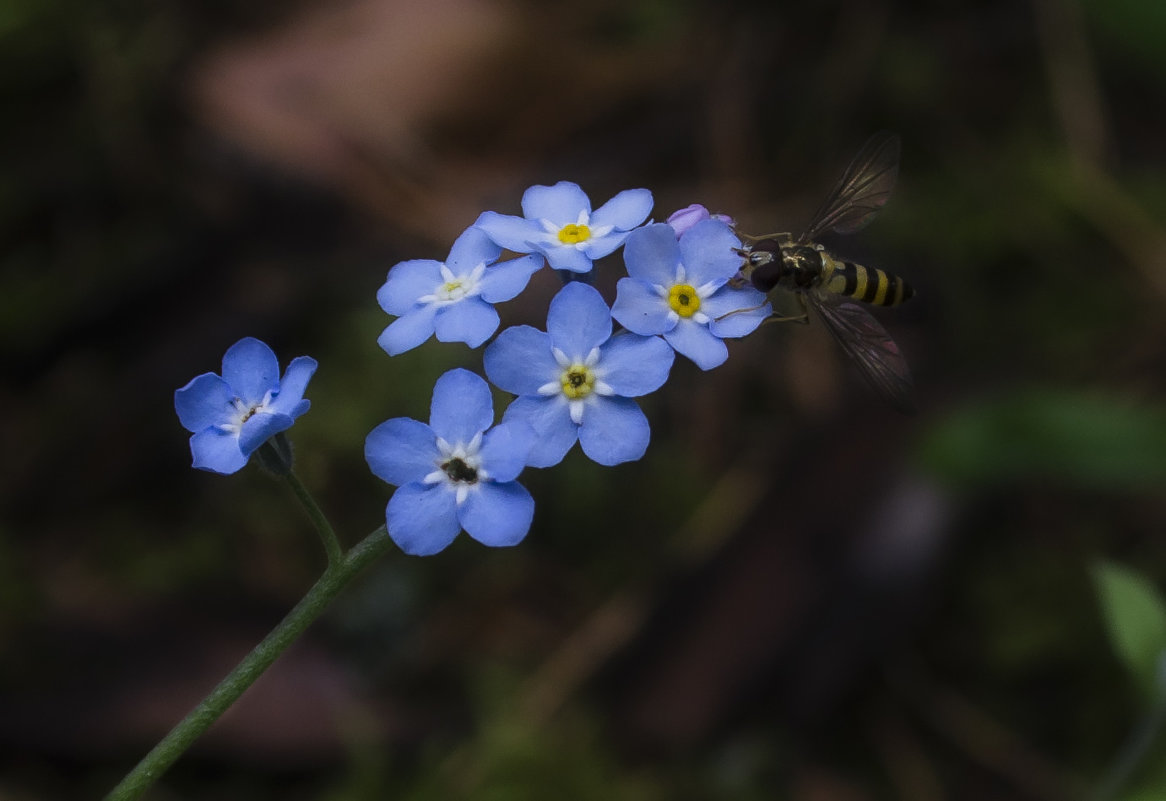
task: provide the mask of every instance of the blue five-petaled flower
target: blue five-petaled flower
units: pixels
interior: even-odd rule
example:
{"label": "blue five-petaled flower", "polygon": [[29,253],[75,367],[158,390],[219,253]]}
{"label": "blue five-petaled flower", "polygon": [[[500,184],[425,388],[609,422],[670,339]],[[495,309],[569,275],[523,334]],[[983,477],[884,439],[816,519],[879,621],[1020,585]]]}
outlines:
{"label": "blue five-petaled flower", "polygon": [[421,344],[434,334],[439,341],[464,343],[476,348],[492,335],[499,325],[499,317],[492,304],[512,299],[525,288],[532,274],[542,266],[542,258],[532,255],[497,263],[502,248],[490,240],[483,231],[470,227],[456,240],[446,261],[419,259],[400,262],[393,267],[377,295],[378,302],[387,313],[398,316],[377,339],[380,346],[391,355],[397,355]]}
{"label": "blue five-petaled flower", "polygon": [[266,344],[248,336],[230,347],[224,356],[221,376],[213,373],[201,374],[175,393],[175,407],[181,424],[193,434],[190,441],[194,467],[222,474],[234,473],[244,466],[253,452],[272,436],[290,428],[298,417],[309,409],[310,402],[303,397],[308,382],[317,368],[317,361],[307,356],[294,358],[280,379],[278,358]]}
{"label": "blue five-petaled flower", "polygon": [[559,463],[578,439],[586,456],[601,464],[612,465],[641,458],[651,437],[647,419],[633,398],[655,391],[666,381],[674,358],[672,350],[662,339],[621,332],[613,337],[610,311],[597,290],[586,284],[575,282],[566,284],[551,301],[545,333],[529,326],[506,328],[484,352],[486,376],[499,388],[518,395],[504,413],[504,421],[525,421],[538,435],[527,462],[534,467],[548,467]]}
{"label": "blue five-petaled flower", "polygon": [[650,212],[654,201],[648,189],[633,189],[620,192],[593,212],[590,199],[576,183],[562,181],[552,186],[536,185],[527,189],[522,198],[523,218],[489,211],[481,214],[474,224],[500,246],[516,253],[541,253],[553,269],[582,273],[590,272],[593,261],[611,253],[622,244],[631,230],[642,224]]}
{"label": "blue five-petaled flower", "polygon": [[525,465],[536,434],[523,422],[505,421],[492,428],[494,414],[490,389],[483,378],[459,367],[442,375],[434,386],[429,425],[410,418],[394,418],[379,425],[366,438],[365,457],[374,475],[398,487],[386,507],[388,534],[407,555],[430,555],[445,549],[463,528],[473,539],[490,546],[511,546],[523,540],[533,519],[534,499],[516,480]]}
{"label": "blue five-petaled flower", "polygon": [[632,232],[625,245],[624,256],[629,276],[619,281],[611,315],[630,331],[643,335],[662,335],[671,346],[705,370],[718,366],[728,358],[728,349],[722,339],[743,337],[755,329],[772,313],[765,294],[751,287],[735,288],[727,283],[741,267],[741,258],[735,250],[742,244],[727,224],[715,218],[696,222],[678,238],[673,226],[666,224],[649,225]]}

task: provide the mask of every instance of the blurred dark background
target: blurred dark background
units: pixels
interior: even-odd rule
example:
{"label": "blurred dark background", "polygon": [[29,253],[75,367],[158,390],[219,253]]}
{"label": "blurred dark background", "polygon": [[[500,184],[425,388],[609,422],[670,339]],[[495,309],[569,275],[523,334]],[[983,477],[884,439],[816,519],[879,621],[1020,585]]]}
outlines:
{"label": "blurred dark background", "polygon": [[[574,451],[560,467],[523,475],[538,503],[533,531],[519,548],[490,551],[464,537],[433,559],[388,555],[360,577],[337,604],[152,791],[150,799],[796,799],[1075,799],[1103,780],[1146,705],[1110,647],[1090,576],[1099,559],[1166,581],[1166,231],[1166,7],[1151,0],[750,3],[650,0],[547,4],[526,0],[267,2],[8,0],[0,11],[0,81],[7,121],[0,130],[0,442],[0,798],[95,798],[107,791],[298,599],[323,568],[321,547],[287,490],[253,465],[230,478],[190,470],[187,437],[173,413],[172,393],[247,334],[321,363],[307,394],[314,406],[292,431],[301,473],[349,545],[380,524],[391,489],[370,475],[361,455],[366,432],[390,416],[426,417],[433,380],[452,365],[481,370],[480,352],[434,342],[391,360],[374,341],[389,319],[374,302],[389,266],[404,258],[444,258],[454,237],[485,208],[515,214],[527,185],[573,179],[599,204],[625,187],[653,189],[656,220],[694,201],[734,216],[746,233],[799,230],[854,152],[875,129],[902,134],[901,182],[881,217],[858,236],[828,241],[840,254],[908,277],[918,298],[879,316],[909,357],[922,411],[903,418],[870,396],[819,326],[772,325],[731,346],[731,360],[708,374],[679,358],[668,385],[644,401],[654,439],[642,462],[602,469]],[[556,278],[544,270],[520,299],[500,307],[504,324],[542,324]],[[1160,745],[1131,777],[1123,798],[1166,798]],[[600,262],[599,285],[611,300],[621,260]]]}

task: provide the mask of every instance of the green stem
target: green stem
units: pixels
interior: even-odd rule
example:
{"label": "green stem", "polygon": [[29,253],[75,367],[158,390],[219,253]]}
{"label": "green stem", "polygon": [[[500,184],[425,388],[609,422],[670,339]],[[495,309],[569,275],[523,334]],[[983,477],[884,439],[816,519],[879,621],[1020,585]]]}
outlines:
{"label": "green stem", "polygon": [[330,523],[319,507],[310,493],[294,473],[289,471],[285,477],[287,482],[312,521],[320,537],[326,552],[329,567],[334,566],[340,562],[343,557],[343,552],[338,539]]}
{"label": "green stem", "polygon": [[388,549],[392,542],[383,526],[370,534],[347,553],[330,562],[327,570],[283,620],[180,722],[170,731],[106,797],[106,801],[122,801],[139,798],[186,750],[197,738],[209,728],[310,624],[317,619],[326,607],[361,569]]}

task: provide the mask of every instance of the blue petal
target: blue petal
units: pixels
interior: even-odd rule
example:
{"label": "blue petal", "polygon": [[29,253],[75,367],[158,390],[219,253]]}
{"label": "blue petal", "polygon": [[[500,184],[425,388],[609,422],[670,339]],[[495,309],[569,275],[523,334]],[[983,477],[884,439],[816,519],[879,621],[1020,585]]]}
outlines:
{"label": "blue petal", "polygon": [[464,342],[472,348],[480,346],[492,335],[499,325],[500,319],[493,307],[478,297],[467,297],[455,303],[440,307],[437,311],[434,322],[436,337],[441,342]]}
{"label": "blue petal", "polygon": [[420,556],[432,555],[439,552],[451,544],[462,528],[458,520],[454,493],[442,484],[429,486],[418,483],[410,483],[398,488],[386,506],[386,519],[389,535],[405,554]]}
{"label": "blue petal", "polygon": [[501,247],[492,240],[485,231],[475,227],[469,227],[455,241],[445,265],[456,275],[460,276],[468,274],[478,265],[484,263],[489,264],[497,260],[501,253]]}
{"label": "blue petal", "polygon": [[710,219],[696,224],[680,238],[679,247],[682,260],[685,266],[688,283],[697,286],[711,282],[723,282],[734,276],[741,267],[742,259],[733,249],[741,247],[741,242],[728,225],[718,220]]}
{"label": "blue petal", "polygon": [[410,418],[394,418],[380,424],[367,436],[365,446],[365,458],[373,474],[390,484],[399,486],[420,480],[437,469],[440,456],[436,443],[436,434],[430,426]]}
{"label": "blue petal", "polygon": [[625,398],[599,398],[595,403],[588,405],[578,432],[580,444],[585,454],[595,462],[608,466],[639,459],[645,453],[650,437],[650,428],[646,417],[635,401]]}
{"label": "blue petal", "polygon": [[591,350],[606,341],[611,333],[611,320],[610,311],[599,292],[594,287],[578,282],[571,282],[564,286],[551,301],[548,314],[547,329],[553,345],[561,350],[571,359],[586,357]]}
{"label": "blue petal", "polygon": [[605,235],[591,238],[583,244],[582,251],[587,257],[593,260],[597,260],[613,252],[622,245],[628,236],[628,232],[618,231],[612,231]]}
{"label": "blue petal", "polygon": [[482,467],[493,481],[506,482],[515,480],[526,465],[531,449],[535,446],[536,434],[531,425],[516,419],[507,422],[503,422],[486,432],[480,453]]}
{"label": "blue petal", "polygon": [[279,389],[279,366],[277,357],[268,345],[255,338],[248,337],[241,340],[230,347],[223,358],[222,377],[229,384],[235,395],[249,405],[260,403],[268,391]]}
{"label": "blue petal", "polygon": [[614,225],[616,229],[627,231],[643,223],[648,216],[653,205],[652,193],[646,189],[623,190],[594,212],[591,218],[591,224],[595,226]]}
{"label": "blue petal", "polygon": [[643,337],[635,334],[623,333],[615,336],[602,348],[597,373],[598,377],[611,386],[617,396],[636,397],[656,390],[665,383],[674,360],[672,348],[658,337]]}
{"label": "blue petal", "polygon": [[[302,399],[288,410],[280,412],[286,414],[294,420],[310,409],[310,401],[306,399]],[[275,404],[272,404],[268,406],[269,410]]]}
{"label": "blue petal", "polygon": [[443,282],[440,270],[441,262],[433,260],[412,260],[400,262],[390,269],[386,281],[377,292],[377,300],[382,309],[390,314],[400,316],[409,313],[416,305],[420,297],[433,294]]}
{"label": "blue petal", "polygon": [[541,225],[534,221],[524,219],[520,217],[488,211],[481,214],[474,225],[486,233],[491,240],[503,248],[518,253],[530,253],[535,249],[532,243],[540,240],[545,233]]}
{"label": "blue petal", "polygon": [[265,412],[255,412],[243,424],[239,434],[238,448],[244,455],[249,457],[254,451],[271,437],[278,433],[288,430],[295,422],[288,414],[273,414]]}
{"label": "blue petal", "polygon": [[485,482],[469,495],[457,511],[461,525],[472,538],[485,545],[493,547],[513,546],[522,541],[528,532],[533,519],[534,501],[531,494],[521,485],[514,481],[506,483]]}
{"label": "blue petal", "polygon": [[551,340],[549,335],[530,326],[518,326],[505,329],[485,350],[483,358],[485,372],[490,381],[504,391],[518,395],[535,394],[542,385],[558,379],[561,369],[551,354]]}
{"label": "blue petal", "polygon": [[492,396],[488,385],[484,379],[467,369],[457,368],[448,371],[438,378],[434,387],[430,411],[430,426],[435,434],[452,445],[469,443],[473,437],[489,428],[493,423],[494,417]]}
{"label": "blue petal", "polygon": [[528,284],[532,274],[542,267],[545,262],[542,254],[532,254],[523,257],[498,263],[487,268],[482,278],[480,286],[482,299],[490,303],[496,303],[509,300],[518,295]]}
{"label": "blue petal", "polygon": [[675,329],[665,334],[664,338],[676,351],[689,358],[703,370],[708,370],[723,363],[728,358],[728,350],[723,341],[711,333],[706,326],[687,320],[681,320]]}
{"label": "blue petal", "polygon": [[546,257],[548,263],[552,269],[581,273],[589,272],[593,266],[592,259],[573,245],[555,246],[540,245],[539,249]]}
{"label": "blue petal", "polygon": [[534,467],[549,467],[559,463],[577,440],[578,428],[571,420],[566,399],[560,394],[550,397],[527,395],[515,399],[507,409],[503,417],[503,422],[524,421],[534,430],[536,436],[527,464]]}
{"label": "blue petal", "polygon": [[617,296],[611,311],[613,318],[631,332],[643,335],[654,335],[663,333],[675,326],[676,322],[670,315],[671,310],[666,300],[659,295],[654,287],[647,282],[633,278],[621,278],[617,285]]}
{"label": "blue petal", "polygon": [[230,386],[220,377],[213,373],[206,373],[192,379],[188,384],[175,392],[175,408],[181,424],[189,431],[196,433],[209,427],[227,422],[235,415],[234,394]]}
{"label": "blue petal", "polygon": [[267,407],[269,411],[288,415],[294,419],[308,409],[302,400],[307,385],[317,368],[317,363],[315,359],[305,356],[293,359],[286,370],[280,384],[279,391]]}
{"label": "blue petal", "polygon": [[772,307],[766,300],[766,294],[752,288],[735,289],[725,286],[703,301],[702,308],[712,319],[709,325],[710,331],[715,335],[722,338],[735,338],[745,336],[753,331],[772,314]]}
{"label": "blue petal", "polygon": [[192,467],[222,474],[231,474],[236,472],[246,464],[248,457],[240,450],[238,437],[234,434],[224,432],[214,427],[195,434],[189,439],[193,460]]}
{"label": "blue petal", "polygon": [[384,330],[378,339],[378,344],[390,355],[398,355],[422,344],[434,333],[434,320],[436,308],[433,304],[417,307],[397,319]]}
{"label": "blue petal", "polygon": [[673,229],[668,224],[654,224],[634,231],[628,236],[624,252],[624,259],[629,276],[646,281],[653,284],[670,287],[675,283],[676,269],[680,261],[681,251]]}
{"label": "blue petal", "polygon": [[538,220],[545,219],[560,226],[577,222],[580,211],[591,211],[590,199],[576,183],[561,181],[553,186],[535,185],[527,189],[522,200],[522,208],[525,217],[530,220]]}

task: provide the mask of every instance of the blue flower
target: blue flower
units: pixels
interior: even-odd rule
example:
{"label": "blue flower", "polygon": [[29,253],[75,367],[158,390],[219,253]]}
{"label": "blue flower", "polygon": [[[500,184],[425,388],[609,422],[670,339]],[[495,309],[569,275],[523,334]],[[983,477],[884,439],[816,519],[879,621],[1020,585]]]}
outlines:
{"label": "blue flower", "polygon": [[222,376],[212,373],[200,374],[175,393],[175,406],[181,425],[194,434],[190,439],[193,467],[223,474],[234,473],[244,466],[253,452],[272,436],[290,428],[298,417],[309,409],[310,402],[303,397],[307,384],[317,368],[317,362],[309,357],[298,357],[292,361],[280,380],[278,358],[267,345],[257,339],[248,337],[231,346],[223,357]]}
{"label": "blue flower", "polygon": [[505,412],[503,421],[520,420],[527,422],[538,436],[527,462],[533,467],[547,467],[559,463],[578,439],[586,456],[601,464],[612,465],[641,458],[651,437],[648,421],[632,398],[654,391],[666,381],[674,356],[668,345],[658,338],[625,333],[612,336],[611,313],[597,290],[586,284],[575,282],[566,284],[550,302],[546,333],[525,325],[503,330],[483,354],[486,376],[499,388],[518,395]]}
{"label": "blue flower", "polygon": [[435,334],[437,339],[444,342],[462,342],[476,348],[492,335],[499,325],[499,317],[492,304],[512,299],[524,289],[533,273],[543,265],[540,258],[532,255],[495,264],[502,250],[481,231],[471,226],[456,240],[445,263],[433,260],[411,260],[398,263],[390,270],[386,283],[378,290],[377,298],[383,310],[399,317],[385,329],[378,339],[378,344],[392,356],[416,347]]}
{"label": "blue flower", "polygon": [[705,371],[727,360],[728,350],[722,339],[740,337],[752,332],[772,313],[765,294],[751,287],[735,288],[727,283],[739,270],[742,258],[734,251],[741,243],[727,224],[715,219],[708,219],[695,224],[677,239],[674,229],[668,224],[650,225],[633,232],[626,244],[624,255],[629,277],[619,280],[612,316],[630,331],[643,335],[661,335],[678,352],[686,356]]}
{"label": "blue flower", "polygon": [[463,528],[472,538],[488,546],[511,546],[523,540],[533,519],[534,499],[516,480],[524,467],[535,436],[529,425],[519,422],[503,422],[492,428],[493,410],[490,388],[480,376],[460,368],[445,372],[434,385],[429,425],[409,418],[395,418],[382,423],[367,436],[365,458],[375,476],[398,487],[385,509],[389,535],[406,554],[430,555],[445,549]]}
{"label": "blue flower", "polygon": [[644,222],[653,206],[651,191],[644,189],[624,190],[592,213],[590,199],[577,184],[564,181],[551,186],[535,185],[525,191],[522,201],[524,218],[487,211],[481,214],[475,224],[500,246],[517,253],[542,253],[553,269],[582,273],[590,272],[594,260],[610,254],[622,244],[630,231]]}

